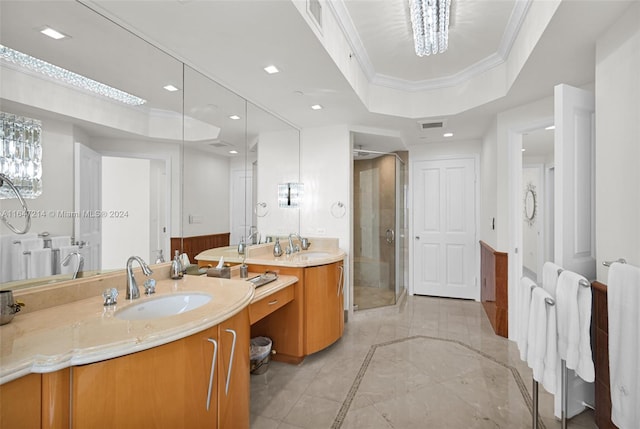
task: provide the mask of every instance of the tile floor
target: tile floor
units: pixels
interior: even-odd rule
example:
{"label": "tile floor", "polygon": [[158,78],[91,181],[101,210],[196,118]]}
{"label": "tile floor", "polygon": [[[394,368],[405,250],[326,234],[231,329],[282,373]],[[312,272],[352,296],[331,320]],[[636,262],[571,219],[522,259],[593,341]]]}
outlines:
{"label": "tile floor", "polygon": [[[286,429],[307,428],[361,428],[365,429],[388,428],[531,428],[531,372],[525,363],[520,361],[515,343],[495,335],[480,303],[462,300],[409,296],[395,306],[357,312],[346,325],[343,338],[327,349],[308,357],[298,367],[272,361],[266,374],[251,376],[251,429],[276,428]],[[540,387],[540,429],[560,428],[560,422],[553,417],[553,398]],[[588,410],[568,421],[568,427],[574,429],[595,428],[592,411]]]}
{"label": "tile floor", "polygon": [[386,306],[395,304],[396,299],[395,295],[395,291],[384,288],[380,288],[364,286],[354,286],[354,302],[357,306],[358,310],[362,310]]}

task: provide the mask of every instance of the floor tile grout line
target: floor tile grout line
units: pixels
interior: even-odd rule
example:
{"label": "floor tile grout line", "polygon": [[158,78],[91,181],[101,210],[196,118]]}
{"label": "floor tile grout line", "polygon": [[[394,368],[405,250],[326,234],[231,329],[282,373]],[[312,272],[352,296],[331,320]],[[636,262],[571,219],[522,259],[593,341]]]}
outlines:
{"label": "floor tile grout line", "polygon": [[[532,399],[525,386],[521,376],[516,368],[498,360],[494,357],[471,346],[459,340],[422,335],[415,335],[407,337],[391,340],[377,344],[371,345],[368,353],[364,360],[344,401],[330,429],[340,429],[344,421],[355,396],[364,377],[377,348],[387,346],[417,339],[423,339],[448,342],[457,344],[468,349],[481,356],[501,366],[510,371],[528,409],[533,416]],[[540,418],[539,423],[539,429],[547,429],[544,423]]]}

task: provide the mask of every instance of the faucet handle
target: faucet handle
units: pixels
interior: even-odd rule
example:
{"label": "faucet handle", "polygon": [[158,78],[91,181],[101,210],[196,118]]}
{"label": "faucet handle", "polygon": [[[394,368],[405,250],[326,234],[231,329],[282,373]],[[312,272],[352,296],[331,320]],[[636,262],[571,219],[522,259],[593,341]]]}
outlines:
{"label": "faucet handle", "polygon": [[105,290],[102,295],[104,300],[104,306],[109,306],[117,304],[117,300],[118,292],[116,288],[111,288],[109,289],[105,289]]}
{"label": "faucet handle", "polygon": [[155,279],[151,278],[147,279],[143,285],[145,289],[145,294],[147,295],[154,294],[155,292],[156,283]]}

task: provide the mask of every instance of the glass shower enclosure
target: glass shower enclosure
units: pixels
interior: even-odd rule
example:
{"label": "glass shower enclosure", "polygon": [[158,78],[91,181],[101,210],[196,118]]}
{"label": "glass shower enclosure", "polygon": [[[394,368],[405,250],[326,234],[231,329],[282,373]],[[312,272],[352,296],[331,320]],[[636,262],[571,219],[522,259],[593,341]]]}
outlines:
{"label": "glass shower enclosure", "polygon": [[354,155],[354,229],[354,311],[396,304],[405,287],[405,276],[404,272],[406,224],[407,217],[405,199],[406,194],[405,177],[405,163],[397,153],[388,154],[359,150]]}

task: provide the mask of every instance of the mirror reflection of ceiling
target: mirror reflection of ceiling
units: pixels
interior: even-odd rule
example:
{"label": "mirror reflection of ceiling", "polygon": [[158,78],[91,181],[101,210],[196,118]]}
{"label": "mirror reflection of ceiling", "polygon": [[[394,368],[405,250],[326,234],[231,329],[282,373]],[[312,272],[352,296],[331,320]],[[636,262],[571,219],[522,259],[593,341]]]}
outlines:
{"label": "mirror reflection of ceiling", "polygon": [[[392,129],[400,136],[400,150],[410,145],[444,141],[443,132],[454,132],[454,140],[481,139],[497,113],[553,94],[553,86],[560,82],[580,87],[594,81],[594,44],[597,36],[625,11],[632,1],[584,0],[556,2],[517,0],[454,0],[449,50],[443,54],[419,58],[414,55],[405,0],[337,0],[322,3],[325,26],[319,31],[308,16],[306,1],[275,0],[269,1],[137,1],[83,0],[112,18],[258,105],[266,108],[300,128],[347,123],[366,129],[369,134],[383,134]],[[514,53],[511,64],[488,67],[486,85],[464,79],[479,64],[489,64],[498,57]],[[397,85],[408,82],[419,84],[461,79],[459,86],[431,89],[423,93],[410,88],[398,91]],[[417,121],[426,117],[446,119],[446,129],[424,131],[418,128]],[[418,105],[433,114],[389,114],[389,106],[416,110]],[[523,30],[528,32],[523,36],[529,43],[525,50],[513,38]],[[273,63],[281,72],[270,76],[262,68]],[[467,103],[469,107],[462,110],[451,107],[457,103]],[[325,108],[315,112],[308,107],[318,103]],[[484,88],[490,86],[498,92],[484,95]]]}
{"label": "mirror reflection of ceiling", "polygon": [[522,142],[522,146],[525,150],[522,155],[527,158],[535,157],[553,159],[554,151],[554,130],[540,129],[538,130],[530,131],[523,135]]}

